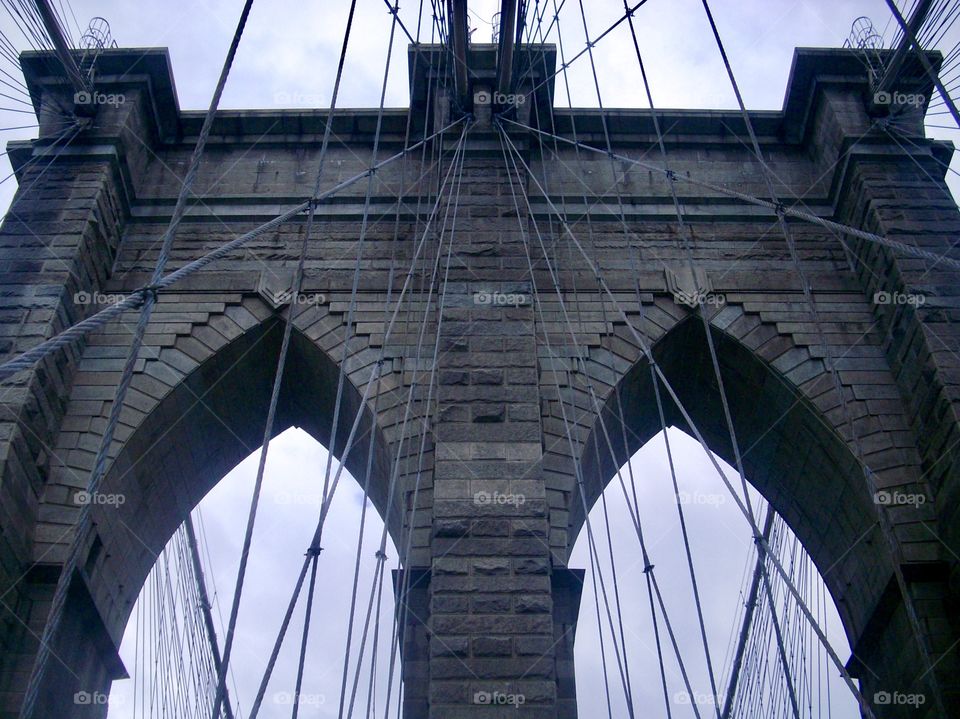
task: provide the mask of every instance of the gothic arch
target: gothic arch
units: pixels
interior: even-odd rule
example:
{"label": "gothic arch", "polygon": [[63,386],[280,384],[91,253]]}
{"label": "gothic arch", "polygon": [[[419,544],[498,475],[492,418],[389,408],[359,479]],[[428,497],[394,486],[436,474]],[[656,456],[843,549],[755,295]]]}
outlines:
{"label": "gothic arch", "polygon": [[[780,357],[793,355],[790,367],[800,370],[796,374],[782,370],[783,363],[746,344],[730,326],[729,314],[744,316],[738,308],[729,308],[726,323],[716,311],[710,325],[748,480],[787,522],[817,566],[835,602],[854,654],[850,669],[870,685],[880,679],[864,671],[864,666],[896,666],[891,657],[916,649],[892,576],[894,560],[877,525],[878,509],[865,484],[831,379],[814,347],[799,346],[790,336],[773,335]],[[605,396],[602,412],[613,449],[612,456],[599,420],[595,419],[579,456],[589,509],[628,459],[661,430],[649,366],[639,358]],[[713,452],[735,467],[735,461],[701,319],[690,314],[665,331],[652,348],[657,361]],[[855,398],[860,394],[845,381],[843,390],[851,392],[850,410],[857,419],[857,427],[880,488],[912,482],[915,489],[929,496],[916,459],[897,447],[896,420],[878,429],[875,418],[865,418]],[[584,522],[582,503],[575,495],[570,499],[569,552]],[[667,424],[694,435],[677,408],[661,387]],[[873,459],[893,455],[901,458],[901,463],[873,464]],[[868,648],[858,642],[870,625],[873,642]],[[619,429],[621,410],[626,428],[626,447]],[[905,525],[916,516],[899,518]]]}
{"label": "gothic arch", "polygon": [[[141,364],[132,385],[128,408],[111,452],[113,459],[99,491],[103,497],[123,496],[123,501],[94,506],[95,531],[86,541],[88,554],[81,578],[104,631],[101,643],[86,650],[100,658],[74,659],[75,666],[88,666],[115,652],[140,589],[157,556],[194,506],[239,462],[260,447],[284,326],[278,315],[258,299],[248,298],[228,306],[229,313],[211,313],[164,348],[162,335],[151,331]],[[319,307],[299,314],[292,334],[273,436],[292,426],[300,427],[326,447],[332,447],[332,425],[338,377],[337,357],[342,350],[341,322]],[[370,497],[383,518],[388,514],[387,490],[392,459],[381,429],[368,407],[361,407],[363,385],[373,368],[360,360],[371,351],[359,339],[350,356],[335,447],[340,456],[357,411],[363,412],[354,447],[345,460],[346,469],[361,482],[365,474],[370,438],[374,437]],[[78,494],[88,477],[88,451],[62,449],[45,494],[45,517],[74,516]],[[93,339],[80,363],[74,399],[65,421],[65,427],[84,424],[100,434],[104,407],[90,405],[90,371],[103,368],[102,356],[122,354]],[[391,532],[396,542],[400,502],[391,504]],[[168,308],[160,307],[153,321],[161,329],[171,318],[163,314],[177,303],[173,301]],[[341,338],[341,342],[328,353],[319,334],[330,335]],[[231,332],[223,320],[229,316],[241,323]],[[71,442],[70,432],[63,431],[60,444]],[[50,529],[40,525],[37,532],[41,539]],[[60,549],[56,544],[46,548],[52,554]],[[320,478],[324,468],[312,468]],[[116,663],[108,674],[121,671]]]}

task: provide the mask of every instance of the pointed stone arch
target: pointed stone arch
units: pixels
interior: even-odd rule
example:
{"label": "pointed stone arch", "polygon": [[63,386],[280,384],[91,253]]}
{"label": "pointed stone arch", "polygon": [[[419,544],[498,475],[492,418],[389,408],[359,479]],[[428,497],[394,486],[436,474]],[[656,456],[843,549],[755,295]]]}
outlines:
{"label": "pointed stone arch", "polygon": [[[72,652],[70,664],[85,687],[105,686],[123,670],[115,652],[142,585],[161,550],[195,505],[237,464],[261,446],[283,332],[281,315],[257,297],[194,295],[161,303],[151,322],[113,446],[110,464],[94,505],[94,529],[84,540],[86,560],[74,583],[75,601],[70,602],[60,642]],[[361,338],[351,344],[338,427],[334,438],[333,419],[344,333],[340,317],[317,305],[297,312],[272,436],[294,426],[301,428],[343,460],[348,471],[361,482],[365,476],[368,453],[373,451],[369,496],[382,517],[390,516],[390,531],[396,543],[402,522],[401,501],[387,499],[392,458],[387,440],[369,405],[362,405],[362,388],[376,367],[376,355]],[[41,507],[36,546],[37,562],[57,560],[75,534],[72,523],[86,494],[84,489],[125,352],[129,329],[119,321],[91,339],[78,365],[73,397],[67,411]],[[49,711],[69,710],[75,683],[60,664],[51,667],[49,686],[71,688],[61,696],[48,692]],[[81,651],[69,635],[79,626],[97,628],[97,641],[85,642]],[[341,457],[356,414],[362,415],[350,455]],[[87,440],[70,447],[80,435],[65,428],[85,428]],[[322,483],[323,467],[311,468]]]}
{"label": "pointed stone arch", "polygon": [[[865,695],[889,686],[917,688],[920,653],[906,619],[901,596],[893,575],[893,562],[898,561],[912,582],[940,582],[936,562],[919,559],[939,552],[935,538],[914,531],[924,523],[935,530],[934,507],[908,507],[890,512],[900,543],[895,558],[878,527],[878,502],[868,491],[842,406],[813,335],[787,332],[745,302],[707,310],[747,479],[787,522],[817,566],[837,606],[853,652],[848,669],[863,682]],[[589,379],[603,403],[601,414],[608,429],[621,427],[621,415],[627,431],[605,431],[595,412],[585,433],[581,424],[579,459],[589,510],[625,462],[661,430],[649,366],[637,347],[620,333],[591,351],[592,366],[608,370]],[[653,314],[653,355],[712,451],[733,467],[735,460],[701,318],[668,302],[656,301]],[[842,354],[833,349],[850,412],[854,418],[866,461],[879,488],[932,496],[925,482],[919,458],[904,440],[910,434],[904,412],[888,400],[884,415],[867,409],[868,397],[897,395],[891,372],[846,373]],[[634,363],[600,394],[599,377],[610,377],[610,347],[617,346],[621,355],[629,344],[636,353]],[[680,411],[661,387],[666,423],[694,435]],[[574,541],[584,522],[583,505],[575,495],[569,501],[569,537]],[[856,357],[861,367],[875,358],[878,367],[884,363],[880,343],[869,339]],[[936,646],[935,631],[925,638]],[[919,595],[924,587],[910,584]]]}

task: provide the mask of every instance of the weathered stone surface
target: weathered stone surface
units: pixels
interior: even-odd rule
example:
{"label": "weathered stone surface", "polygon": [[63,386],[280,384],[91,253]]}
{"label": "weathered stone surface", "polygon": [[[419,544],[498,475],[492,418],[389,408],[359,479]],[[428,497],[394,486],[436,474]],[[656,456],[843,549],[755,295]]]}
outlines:
{"label": "weathered stone surface", "polygon": [[[417,276],[389,337],[388,281],[394,300],[423,227],[408,208],[367,230],[359,292],[351,292],[365,182],[317,208],[323,241],[309,245],[304,291],[323,296],[298,308],[278,419],[343,448],[349,427],[331,427],[338,372],[345,372],[347,415],[363,411],[363,438],[346,461],[358,478],[372,446],[371,498],[396,533],[412,527],[412,555],[404,566],[415,576],[403,649],[405,713],[409,719],[490,716],[475,692],[523,692],[527,702],[509,716],[571,718],[577,711],[572,649],[582,577],[565,567],[586,514],[621,464],[661,428],[644,344],[714,451],[733,460],[702,322],[683,297],[687,261],[712,300],[705,309],[749,480],[774,504],[821,568],[859,660],[851,664],[869,698],[880,689],[932,692],[916,668],[933,662],[948,713],[958,714],[957,589],[960,585],[960,276],[953,270],[856,238],[843,245],[819,226],[789,221],[797,265],[771,213],[681,181],[675,183],[691,233],[688,254],[678,241],[670,186],[662,175],[623,163],[615,178],[608,158],[560,146],[557,157],[520,132],[511,136],[532,172],[505,168],[494,130],[475,128],[465,146],[457,229],[442,310],[426,276]],[[120,422],[102,492],[124,492],[124,506],[98,509],[79,601],[72,603],[70,646],[78,665],[45,688],[46,716],[70,716],[77,690],[106,691],[119,670],[113,652],[157,551],[212,485],[260,443],[281,334],[280,311],[260,291],[264,271],[287,277],[297,262],[304,221],[297,218],[160,294]],[[52,160],[43,173],[22,163],[40,144],[15,147],[21,189],[0,232],[0,353],[10,358],[148,281],[180,179],[166,168],[186,166],[200,119],[178,113],[164,54],[114,51],[110,63],[142,62],[123,108],[106,108],[66,159]],[[85,488],[131,337],[119,320],[6,384],[0,430],[0,593],[17,614],[0,628],[0,718],[16,716],[58,572],[74,534],[77,492]],[[802,51],[781,113],[755,114],[754,123],[785,203],[801,197],[808,210],[953,257],[960,218],[942,180],[943,146],[921,139],[908,150],[870,126],[863,66],[850,52]],[[197,189],[206,199],[189,209],[175,241],[170,267],[183,265],[304,199],[322,133],[318,113],[222,111],[215,124],[216,158],[201,165]],[[692,111],[663,117],[672,170],[764,198],[768,190],[737,113]],[[363,171],[376,112],[338,112],[334,125],[347,146],[331,147],[322,187]],[[657,140],[648,110],[609,111],[608,128],[617,153],[640,158]],[[556,131],[600,148],[605,137],[596,112],[553,110]],[[380,169],[373,204],[393,208],[395,187],[424,171],[417,156]],[[540,186],[544,181],[602,273],[608,296],[564,232]],[[66,92],[37,62],[26,64],[31,90],[48,104]],[[902,566],[924,633],[921,647],[912,636],[893,569]],[[385,112],[382,148],[402,149],[408,113]],[[865,465],[878,491],[924,496],[924,505],[877,502],[864,478]],[[624,199],[625,215],[594,199],[614,187]],[[687,417],[668,401],[666,422],[689,430]],[[894,551],[874,528],[880,516],[892,525]],[[401,437],[397,493],[387,495]],[[522,186],[531,204],[514,204]]]}

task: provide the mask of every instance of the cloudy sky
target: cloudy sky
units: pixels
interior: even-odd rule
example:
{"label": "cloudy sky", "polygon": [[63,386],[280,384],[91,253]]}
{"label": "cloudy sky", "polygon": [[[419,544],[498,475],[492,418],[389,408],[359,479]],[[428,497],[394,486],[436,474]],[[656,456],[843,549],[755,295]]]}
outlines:
{"label": "cloudy sky", "polygon": [[[273,445],[233,663],[231,690],[246,715],[315,519],[326,451],[302,432],[290,430]],[[225,108],[323,107],[328,104],[348,3],[261,0],[255,4],[221,106]],[[794,46],[841,46],[855,17],[870,16],[881,32],[888,28],[889,16],[884,0],[714,0],[713,9],[749,108],[780,109]],[[96,14],[107,18],[120,46],[168,46],[182,109],[206,109],[241,7],[240,0],[140,0],[136,2],[71,0],[80,27]],[[682,490],[699,499],[687,506],[702,587],[708,587],[707,618],[709,643],[716,667],[722,668],[743,607],[742,578],[751,561],[748,529],[695,442],[674,431]],[[735,102],[699,0],[650,0],[635,16],[655,99],[660,107],[734,108]],[[309,700],[301,706],[300,717],[336,717],[357,530],[363,499],[356,482],[344,482],[330,515],[304,691]],[[637,706],[645,717],[665,717],[638,549],[622,498],[612,486],[607,495],[613,542],[617,549],[620,598],[625,610],[625,635]],[[692,605],[662,440],[656,437],[632,459],[640,487],[645,529],[671,611],[689,618]],[[199,515],[209,552],[208,579],[219,601],[217,611],[226,619],[256,460],[255,455],[238,466],[203,500]],[[383,76],[390,16],[381,0],[360,0],[340,103],[342,107],[375,106]],[[623,27],[596,46],[595,57],[605,107],[645,106],[628,31]],[[582,717],[603,714],[604,683],[592,583],[585,585],[577,647],[578,685]],[[288,715],[300,618],[295,619],[262,715],[270,719]],[[677,632],[704,715],[710,692],[695,626],[688,620]],[[405,42],[396,42],[386,104],[398,107],[407,105]],[[569,70],[574,106],[597,106],[588,59],[583,58]],[[111,703],[110,719],[144,716],[131,681],[117,683]],[[373,512],[364,539],[361,602],[369,596],[375,547],[383,525]],[[570,1],[562,14],[562,30],[568,58],[585,45],[577,2]],[[593,1],[586,13],[594,37],[622,14],[622,3]],[[474,41],[488,42],[496,0],[472,1]],[[606,637],[612,716],[627,717],[614,658]],[[682,691],[676,665],[667,660],[674,716],[693,716],[693,709],[675,694]],[[130,670],[144,671],[137,653],[137,630],[132,621],[121,652]],[[833,716],[842,719],[859,716],[849,698],[836,683],[832,691]],[[380,657],[388,656],[392,599],[386,590],[381,615]],[[381,716],[386,686],[386,661],[377,669],[376,705]],[[849,655],[834,615],[826,624],[843,660]],[[570,566],[589,567],[590,558],[582,535]],[[417,31],[416,3],[408,2],[400,12],[411,32]],[[24,124],[29,116],[0,110],[3,128]],[[600,506],[591,514],[600,547],[606,545]],[[0,206],[7,206],[15,188],[12,179],[0,184]],[[3,141],[34,136],[29,129],[0,131]],[[0,26],[19,47],[25,46],[6,16]],[[4,155],[2,178],[10,172]],[[561,89],[557,103],[568,103]]]}

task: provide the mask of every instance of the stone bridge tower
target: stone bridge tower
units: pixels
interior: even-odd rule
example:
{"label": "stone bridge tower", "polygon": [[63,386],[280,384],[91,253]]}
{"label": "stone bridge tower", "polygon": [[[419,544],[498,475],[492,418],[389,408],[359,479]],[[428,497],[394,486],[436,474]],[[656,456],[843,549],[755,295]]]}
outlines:
{"label": "stone bridge tower", "polygon": [[[415,263],[410,302],[429,323],[402,320],[386,338],[384,308],[414,256],[421,229],[414,200],[432,202],[450,159],[460,128],[378,172],[353,324],[346,326],[363,189],[355,185],[319,207],[319,231],[309,250],[304,291],[325,297],[298,309],[276,429],[299,425],[328,447],[344,448],[348,423],[333,436],[333,401],[340,369],[346,373],[345,416],[362,415],[362,438],[344,462],[360,478],[372,451],[371,497],[397,537],[411,538],[409,616],[402,649],[406,717],[492,717],[504,711],[472,704],[475,691],[522,691],[527,702],[502,716],[576,717],[572,651],[581,575],[567,563],[585,513],[621,464],[660,429],[643,338],[689,414],[667,405],[667,422],[687,430],[692,420],[716,454],[734,461],[701,317],[682,295],[708,289],[726,302],[704,306],[749,479],[787,521],[820,569],[837,604],[855,655],[850,667],[869,699],[878,690],[932,691],[920,667],[931,665],[949,715],[959,717],[960,459],[960,273],[951,266],[809,223],[790,221],[802,270],[821,316],[812,320],[799,273],[769,211],[714,191],[676,181],[692,236],[693,272],[678,241],[669,182],[663,175],[569,145],[547,146],[532,132],[508,128],[517,155],[505,155],[489,107],[479,106],[464,145],[450,274],[434,280],[428,262]],[[99,506],[70,597],[43,692],[41,717],[80,716],[70,699],[77,690],[104,691],[124,672],[117,646],[153,558],[207,490],[260,443],[283,324],[275,292],[288,286],[305,224],[302,215],[160,294],[114,443],[103,491],[126,496],[123,506]],[[0,233],[0,353],[7,360],[95,311],[87,297],[106,301],[147,284],[202,117],[179,109],[168,57],[164,50],[108,50],[99,57],[98,90],[123,96],[123,104],[104,104],[66,152],[53,153],[54,111],[73,98],[40,54],[22,62],[41,125],[39,139],[10,147],[21,187]],[[60,571],[135,321],[126,316],[3,383],[0,423],[0,717],[16,717]],[[871,114],[865,68],[851,51],[797,50],[782,111],[750,114],[782,198],[799,198],[814,214],[953,258],[960,217],[942,179],[951,148],[918,135],[910,147],[894,142]],[[308,197],[325,117],[318,110],[220,111],[191,204],[173,247],[173,270]],[[667,111],[660,115],[673,171],[758,197],[768,196],[739,112]],[[549,73],[543,73],[522,122],[602,148],[606,129],[618,155],[640,159],[657,141],[650,111],[574,111],[553,108]],[[367,168],[376,110],[337,111],[324,188]],[[415,80],[412,107],[383,114],[383,156],[403,149],[408,120],[418,138],[457,118],[449,95],[429,96]],[[861,461],[885,492],[925,496],[923,504],[879,506],[865,484]],[[493,48],[478,46],[469,58],[477,88],[494,87]],[[411,413],[430,422],[403,422],[407,391],[433,365],[435,391],[416,391]],[[893,568],[901,568],[923,632],[917,642]],[[605,439],[600,418],[622,417],[627,432]],[[877,525],[885,511],[897,542],[888,546]],[[840,399],[825,360],[833,356],[844,398]],[[924,297],[924,304],[876,301],[878,297]],[[578,252],[567,231],[582,235],[589,261]],[[897,717],[900,707],[877,706],[877,717]],[[937,717],[931,701],[910,716]],[[413,77],[429,70],[411,53]],[[610,293],[600,291],[591,267],[598,268]],[[441,281],[444,302],[426,300]],[[366,403],[362,388],[379,371]],[[387,489],[396,467],[400,491]],[[482,501],[520,495],[524,502]],[[854,419],[856,445],[842,404]]]}

